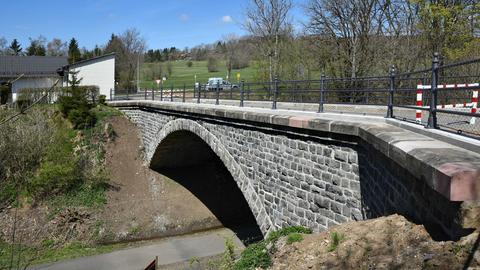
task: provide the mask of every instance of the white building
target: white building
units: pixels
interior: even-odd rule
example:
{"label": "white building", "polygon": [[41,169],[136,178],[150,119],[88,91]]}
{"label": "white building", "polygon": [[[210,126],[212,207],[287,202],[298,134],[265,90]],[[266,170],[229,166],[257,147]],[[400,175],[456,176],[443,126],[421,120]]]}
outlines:
{"label": "white building", "polygon": [[[41,56],[12,56],[0,55],[0,83],[8,83],[13,81],[11,88],[12,94],[9,99],[14,102],[17,98],[20,89],[31,88],[48,88],[52,86],[56,80],[61,78],[57,73],[57,69],[68,64],[67,57]],[[23,75],[20,79],[16,79],[22,75]]]}
{"label": "white building", "polygon": [[[77,77],[82,79],[80,85],[94,85],[99,87],[100,94],[110,98],[110,90],[114,89],[115,81],[115,53],[109,54],[78,62],[68,65],[67,57],[41,56],[0,56],[0,84],[7,83],[12,83],[11,87],[12,93],[9,100],[15,102],[21,89],[31,88],[37,88],[48,89],[54,84],[56,80],[61,79],[57,86],[68,86],[68,82],[67,78],[62,78],[57,72],[63,69],[66,71],[78,71]],[[20,75],[21,79],[17,79]]]}
{"label": "white building", "polygon": [[[72,71],[77,72],[77,78],[81,79],[80,85],[94,85],[99,87],[100,95],[105,95],[108,100],[110,97],[110,92],[115,86],[115,53],[105,55],[101,56],[90,59],[77,62],[69,65],[65,67],[67,71]],[[63,86],[68,86],[68,82],[66,79]]]}

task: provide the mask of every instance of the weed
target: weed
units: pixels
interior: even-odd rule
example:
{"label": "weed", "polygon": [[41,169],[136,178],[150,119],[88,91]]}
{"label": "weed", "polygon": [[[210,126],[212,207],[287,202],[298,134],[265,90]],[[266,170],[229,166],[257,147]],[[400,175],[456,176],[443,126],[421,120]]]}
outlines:
{"label": "weed", "polygon": [[331,235],[331,242],[329,248],[328,246],[328,251],[331,252],[336,250],[341,241],[343,241],[344,237],[344,235],[336,232],[332,232]]}
{"label": "weed", "polygon": [[195,256],[193,258],[192,256],[189,260],[189,262],[190,266],[194,266],[193,265],[200,262],[199,258]]}
{"label": "weed", "polygon": [[42,246],[46,248],[50,248],[54,246],[53,245],[55,244],[55,241],[52,239],[44,239],[42,242]]}
{"label": "weed", "polygon": [[340,233],[334,232],[333,231],[330,235],[330,241],[331,239],[330,245],[328,248],[328,252],[333,252],[331,251],[337,250],[338,245],[343,241],[344,237],[344,235]]}
{"label": "weed", "polygon": [[286,240],[287,244],[291,244],[295,242],[299,242],[299,241],[303,240],[303,236],[301,234],[297,233],[292,233],[288,235]]}
{"label": "weed", "polygon": [[249,245],[241,254],[240,259],[235,263],[234,268],[239,270],[244,269],[254,269],[259,267],[262,268],[266,268],[270,266],[272,262],[271,259],[270,254],[268,253],[265,241],[261,241],[261,242]]}
{"label": "weed", "polygon": [[129,234],[131,235],[135,235],[139,233],[140,231],[140,227],[138,226],[132,226],[129,230]]}
{"label": "weed", "polygon": [[234,264],[235,258],[235,247],[232,239],[228,238],[225,242],[225,250],[222,259],[219,269],[223,270],[227,270],[232,269]]}

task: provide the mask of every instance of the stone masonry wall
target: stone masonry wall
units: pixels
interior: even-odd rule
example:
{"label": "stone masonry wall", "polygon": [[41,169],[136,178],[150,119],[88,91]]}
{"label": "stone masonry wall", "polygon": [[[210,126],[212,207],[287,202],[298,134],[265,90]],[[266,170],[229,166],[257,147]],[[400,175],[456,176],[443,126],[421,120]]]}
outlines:
{"label": "stone masonry wall", "polygon": [[[130,108],[121,110],[140,128],[148,163],[163,139],[174,131],[181,130],[191,131],[204,140],[226,165],[245,197],[263,233],[289,225],[303,225],[318,231],[324,230],[334,225],[352,220],[359,220],[395,212],[400,212],[425,222],[439,225],[445,231],[451,230],[457,205],[448,201],[432,190],[428,191],[426,185],[410,184],[420,182],[399,166],[387,160],[362,141],[345,142],[321,140],[310,137],[289,136],[284,132],[267,132],[257,129],[200,120],[195,120],[166,115],[162,113]],[[426,193],[432,199],[424,199]]]}

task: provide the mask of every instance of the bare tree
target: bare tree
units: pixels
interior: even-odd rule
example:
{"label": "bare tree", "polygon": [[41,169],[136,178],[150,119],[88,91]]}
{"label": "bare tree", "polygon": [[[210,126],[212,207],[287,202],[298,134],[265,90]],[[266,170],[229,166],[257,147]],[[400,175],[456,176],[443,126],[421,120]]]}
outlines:
{"label": "bare tree", "polygon": [[4,37],[0,37],[0,55],[6,55],[8,54],[8,50],[7,41]]}
{"label": "bare tree", "polygon": [[65,56],[67,53],[67,46],[66,42],[62,42],[62,40],[57,38],[53,38],[47,45],[47,55],[52,56]]}
{"label": "bare tree", "polygon": [[[146,49],[146,44],[145,40],[137,29],[133,28],[128,29],[120,35],[120,40],[123,44],[124,64],[124,71],[123,69],[124,76],[122,76],[125,80],[127,87],[133,88],[132,82],[135,80],[136,74],[139,70],[139,66],[143,61],[143,56]],[[138,79],[137,81],[137,89],[138,87]]]}
{"label": "bare tree", "polygon": [[292,10],[292,4],[290,0],[251,0],[246,12],[246,21],[244,24],[244,28],[254,36],[258,38],[263,48],[264,57],[268,57],[269,67],[269,78],[271,82],[277,74],[278,69],[279,47],[280,37],[285,34],[291,32],[292,28],[290,22],[289,12]]}
{"label": "bare tree", "polygon": [[346,65],[340,65],[337,70],[341,76],[346,76],[354,78],[363,74],[366,69],[370,66],[373,53],[373,49],[370,43],[371,38],[380,34],[383,26],[385,6],[378,0],[343,0],[339,1],[317,0],[311,0],[306,7],[306,11],[309,16],[309,20],[308,29],[314,34],[324,37],[324,40],[334,42],[333,47],[336,48],[337,59],[338,63],[346,62]]}

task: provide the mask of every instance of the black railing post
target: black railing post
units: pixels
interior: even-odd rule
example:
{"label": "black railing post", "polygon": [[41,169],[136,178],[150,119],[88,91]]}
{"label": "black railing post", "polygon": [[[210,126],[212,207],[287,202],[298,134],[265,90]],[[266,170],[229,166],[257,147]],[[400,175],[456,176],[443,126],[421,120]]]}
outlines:
{"label": "black railing post", "polygon": [[275,78],[273,84],[274,82],[274,89],[273,98],[272,109],[276,109],[277,108],[277,104],[278,88],[278,80],[279,79]]}
{"label": "black railing post", "polygon": [[388,101],[387,108],[387,113],[386,117],[388,118],[392,118],[393,116],[393,104],[395,85],[395,73],[396,71],[394,66],[392,64],[392,66],[390,70],[390,85]]}
{"label": "black railing post", "polygon": [[243,107],[244,105],[244,80],[241,81],[240,96],[240,107]]}
{"label": "black railing post", "polygon": [[171,85],[170,97],[170,101],[173,102],[173,85]]}
{"label": "black railing post", "polygon": [[220,85],[218,80],[217,82],[216,93],[216,100],[215,105],[219,105],[219,95],[220,87],[219,89]]}
{"label": "black railing post", "polygon": [[112,88],[110,88],[110,100],[113,100]]}
{"label": "black railing post", "polygon": [[186,85],[185,82],[183,86],[182,100],[183,104],[185,101],[185,97]]}
{"label": "black railing post", "polygon": [[[201,85],[199,82],[198,86],[197,101],[197,103],[200,103],[201,93]],[[194,90],[196,87],[197,86],[194,86]]]}
{"label": "black railing post", "polygon": [[431,91],[429,114],[428,119],[427,128],[437,128],[437,118],[436,114],[437,100],[437,95],[438,77],[439,59],[439,55],[436,51],[433,56],[432,65],[432,70]]}
{"label": "black railing post", "polygon": [[250,95],[250,84],[248,84],[247,93],[247,100],[251,100],[249,99]]}
{"label": "black railing post", "polygon": [[152,87],[152,100],[156,99],[153,97],[155,97],[155,93],[154,88],[156,87]]}
{"label": "black railing post", "polygon": [[324,112],[324,86],[325,88],[324,84],[325,78],[324,74],[321,75],[320,86],[320,96],[318,112],[320,113]]}
{"label": "black railing post", "polygon": [[230,100],[234,99],[233,98],[233,85],[231,82],[230,87]]}
{"label": "black railing post", "polygon": [[127,87],[127,100],[129,100],[129,89]]}
{"label": "black railing post", "polygon": [[145,88],[144,91],[144,98],[146,101],[147,97],[147,88]]}
{"label": "black railing post", "polygon": [[163,101],[163,82],[160,87],[160,101]]}

